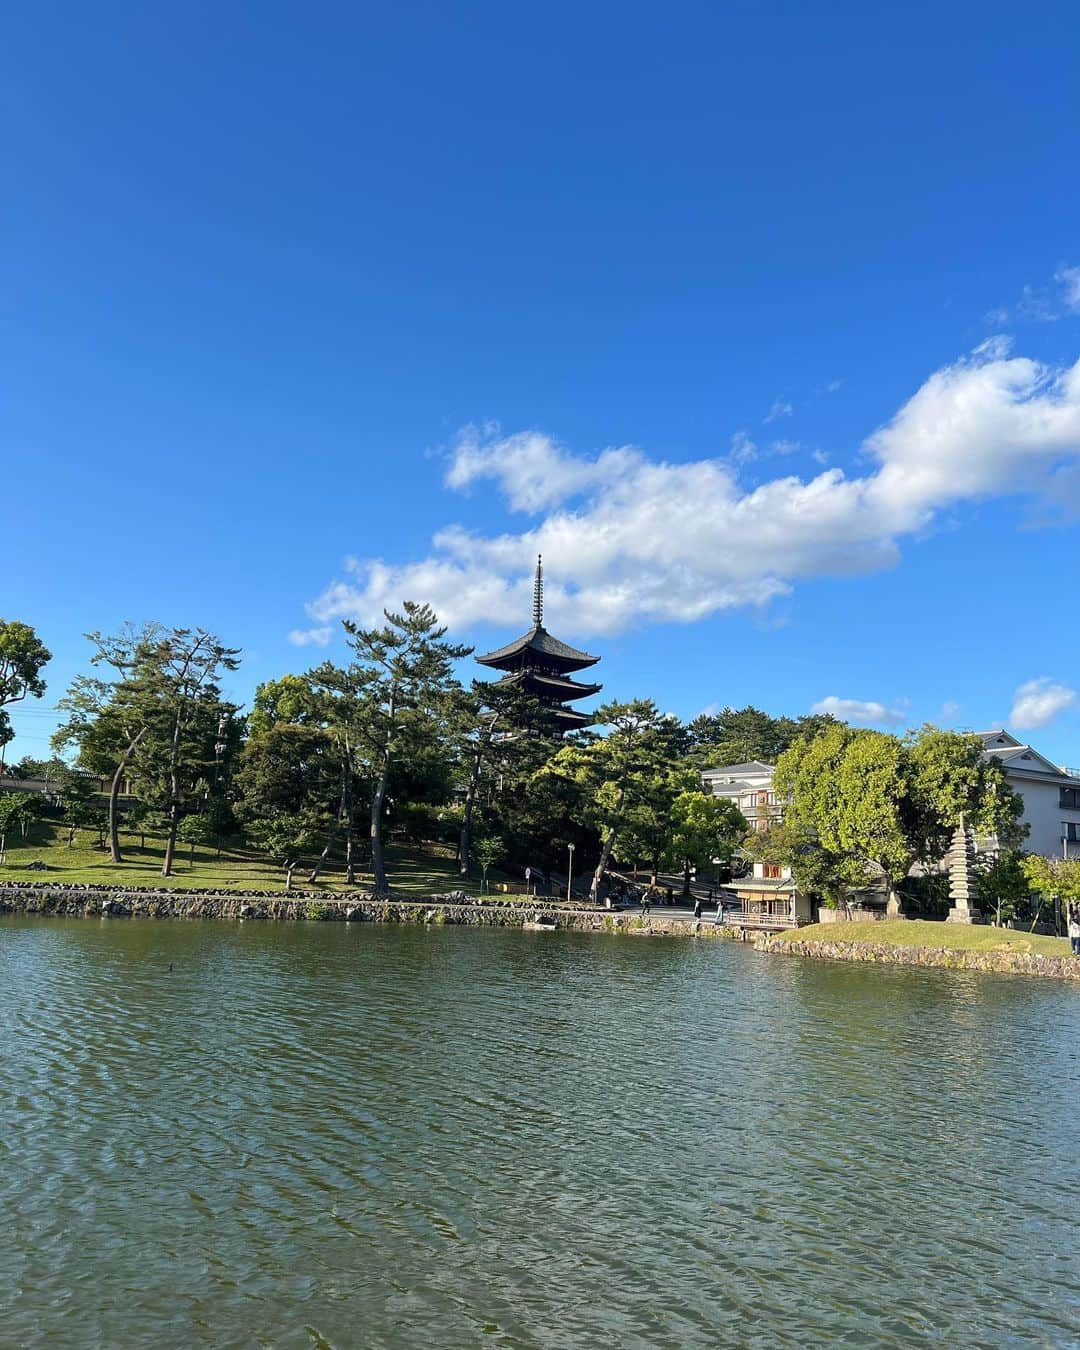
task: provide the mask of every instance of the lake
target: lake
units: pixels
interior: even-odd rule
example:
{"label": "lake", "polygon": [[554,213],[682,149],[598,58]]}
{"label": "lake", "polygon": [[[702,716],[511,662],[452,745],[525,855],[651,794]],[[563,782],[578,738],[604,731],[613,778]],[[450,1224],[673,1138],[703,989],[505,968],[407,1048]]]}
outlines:
{"label": "lake", "polygon": [[1080,990],[1053,980],[809,962],[721,942],[324,923],[241,924],[5,918],[0,926],[0,1344],[67,1346],[566,1347],[883,1345],[1065,1346],[1080,1340]]}

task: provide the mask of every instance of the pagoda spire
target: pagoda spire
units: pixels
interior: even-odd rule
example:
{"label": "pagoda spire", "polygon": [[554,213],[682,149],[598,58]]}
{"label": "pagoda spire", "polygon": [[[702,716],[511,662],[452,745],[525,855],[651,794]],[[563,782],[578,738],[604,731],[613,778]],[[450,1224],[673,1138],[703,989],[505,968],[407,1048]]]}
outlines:
{"label": "pagoda spire", "polygon": [[542,560],[542,555],[538,554],[534,585],[534,594],[533,613],[534,625],[538,628],[542,626],[543,614],[543,598],[544,586]]}

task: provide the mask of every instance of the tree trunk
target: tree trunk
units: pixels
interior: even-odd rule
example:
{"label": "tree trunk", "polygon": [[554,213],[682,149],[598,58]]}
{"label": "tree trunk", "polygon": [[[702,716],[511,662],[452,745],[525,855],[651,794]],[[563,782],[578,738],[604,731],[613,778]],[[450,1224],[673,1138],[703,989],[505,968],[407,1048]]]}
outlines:
{"label": "tree trunk", "polygon": [[613,822],[604,840],[600,857],[595,870],[589,892],[589,896],[592,903],[596,903],[600,884],[609,865],[617,835],[618,827],[621,820],[621,813],[625,796],[625,787],[620,788],[613,815]]}
{"label": "tree trunk", "polygon": [[298,864],[299,859],[285,863],[286,877],[285,889],[287,893],[292,890],[293,874],[295,869]]}
{"label": "tree trunk", "polygon": [[475,755],[465,800],[458,849],[458,859],[459,873],[463,878],[468,875],[470,860],[471,825],[483,752],[479,747]]}
{"label": "tree trunk", "polygon": [[162,877],[171,877],[179,822],[179,802],[174,800],[169,807],[169,819],[165,853],[161,873]]}
{"label": "tree trunk", "polygon": [[317,858],[313,868],[308,878],[308,883],[313,884],[317,882],[322,868],[328,855],[332,840],[332,836],[327,839],[323,849]]}
{"label": "tree trunk", "polygon": [[690,889],[691,871],[690,858],[684,859],[683,876],[683,885],[682,894],[684,898],[688,899],[691,893]]}
{"label": "tree trunk", "polygon": [[389,889],[387,882],[383,851],[382,822],[383,807],[386,791],[390,760],[389,752],[386,752],[372,801],[370,824],[370,833],[373,877],[374,883],[373,888],[376,895],[382,896],[387,894]]}
{"label": "tree trunk", "polygon": [[392,687],[389,698],[386,738],[383,748],[381,769],[372,802],[370,831],[374,893],[380,897],[389,894],[383,851],[383,810],[392,756],[393,732],[396,713],[396,687]]}
{"label": "tree trunk", "polygon": [[355,868],[353,848],[354,844],[354,824],[351,800],[346,825],[346,846],[345,850],[346,874],[347,885],[351,887],[355,885]]}
{"label": "tree trunk", "polygon": [[111,859],[114,864],[123,862],[119,842],[118,805],[119,787],[131,756],[145,732],[143,727],[129,743],[114,773],[110,786],[108,813],[108,828]]}

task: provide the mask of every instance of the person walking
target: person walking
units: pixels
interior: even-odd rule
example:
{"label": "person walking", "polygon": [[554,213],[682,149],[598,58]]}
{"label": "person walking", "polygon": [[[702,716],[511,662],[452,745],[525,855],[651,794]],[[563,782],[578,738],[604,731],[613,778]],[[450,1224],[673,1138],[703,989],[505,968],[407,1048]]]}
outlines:
{"label": "person walking", "polygon": [[1074,955],[1080,956],[1080,907],[1072,905],[1068,913],[1068,934],[1071,944],[1072,951]]}
{"label": "person walking", "polygon": [[645,887],[642,892],[640,899],[641,910],[643,918],[647,918],[649,914],[650,904],[650,887]]}
{"label": "person walking", "polygon": [[700,897],[696,897],[694,905],[693,914],[695,920],[700,920],[702,912],[702,902]]}

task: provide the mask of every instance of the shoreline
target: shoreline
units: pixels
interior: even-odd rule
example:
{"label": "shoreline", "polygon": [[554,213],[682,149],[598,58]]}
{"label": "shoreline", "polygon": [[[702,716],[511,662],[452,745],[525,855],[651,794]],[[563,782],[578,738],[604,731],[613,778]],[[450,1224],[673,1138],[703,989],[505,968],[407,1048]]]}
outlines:
{"label": "shoreline", "polygon": [[734,932],[709,922],[670,918],[651,913],[647,921],[636,911],[615,911],[548,903],[542,898],[516,900],[469,896],[462,892],[416,897],[384,898],[362,893],[337,897],[315,892],[265,893],[247,891],[128,888],[79,884],[24,883],[0,885],[0,914],[53,917],[312,922],[368,922],[520,928],[650,936],[675,936],[731,938]]}
{"label": "shoreline", "polygon": [[[0,915],[110,919],[136,918],[185,921],[342,922],[509,928],[532,932],[555,931],[647,937],[673,937],[744,941],[741,931],[704,920],[675,919],[652,911],[646,921],[636,910],[613,911],[534,900],[470,896],[462,892],[416,897],[378,898],[366,892],[332,898],[318,892],[266,893],[244,891],[131,888],[88,884],[10,883],[0,886]],[[856,941],[827,937],[797,937],[796,930],[787,934],[759,933],[751,942],[759,953],[843,962],[1013,974],[1080,981],[1080,957],[1003,949],[967,950],[931,945],[874,941],[871,932]]]}
{"label": "shoreline", "polygon": [[995,973],[1019,974],[1080,981],[1080,959],[1067,954],[1062,956],[1007,950],[973,951],[921,945],[899,945],[866,940],[857,942],[816,938],[812,939],[763,934],[754,941],[755,950],[765,953],[833,961]]}

